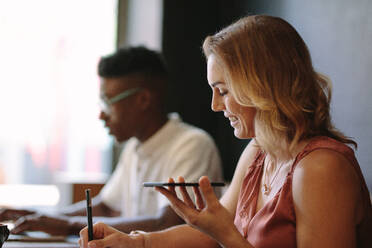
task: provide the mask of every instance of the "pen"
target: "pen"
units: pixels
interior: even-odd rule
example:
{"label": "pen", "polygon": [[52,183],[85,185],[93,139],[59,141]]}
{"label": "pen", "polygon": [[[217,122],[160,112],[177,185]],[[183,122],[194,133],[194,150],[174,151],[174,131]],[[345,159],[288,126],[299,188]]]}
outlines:
{"label": "pen", "polygon": [[92,216],[92,211],[91,202],[90,193],[90,189],[86,189],[85,191],[86,195],[86,201],[87,205],[86,208],[88,224],[88,241],[94,240],[93,239],[93,233]]}

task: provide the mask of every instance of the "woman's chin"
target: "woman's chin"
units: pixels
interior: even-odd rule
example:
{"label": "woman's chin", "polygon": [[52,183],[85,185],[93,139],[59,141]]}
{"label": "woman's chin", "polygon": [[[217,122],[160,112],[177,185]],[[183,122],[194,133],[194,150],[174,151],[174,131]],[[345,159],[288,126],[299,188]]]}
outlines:
{"label": "woman's chin", "polygon": [[234,135],[235,137],[240,139],[244,139],[244,137],[240,131],[236,129],[234,129]]}
{"label": "woman's chin", "polygon": [[254,138],[254,135],[247,132],[242,132],[242,130],[235,128],[234,129],[234,136],[239,139],[249,139]]}

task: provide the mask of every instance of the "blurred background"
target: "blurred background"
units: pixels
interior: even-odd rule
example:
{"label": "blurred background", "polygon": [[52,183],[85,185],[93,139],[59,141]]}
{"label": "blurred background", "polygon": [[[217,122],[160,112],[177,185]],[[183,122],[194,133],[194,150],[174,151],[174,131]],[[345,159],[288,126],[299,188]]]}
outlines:
{"label": "blurred background", "polygon": [[[187,0],[33,0],[2,0],[0,4],[0,103],[1,112],[0,133],[0,185],[3,189],[0,199],[0,205],[24,205],[30,204],[60,206],[79,200],[77,194],[85,185],[102,185],[110,175],[115,165],[121,146],[115,143],[107,134],[98,118],[99,111],[98,104],[99,81],[95,70],[100,56],[113,52],[117,47],[125,45],[143,45],[163,52],[170,68],[171,80],[168,97],[169,111],[179,112],[183,120],[202,128],[213,136],[221,153],[226,181],[230,181],[240,154],[248,141],[235,138],[229,123],[221,113],[213,113],[210,109],[211,92],[206,80],[206,66],[201,50],[202,42],[206,35],[212,34],[241,17],[250,14],[267,14],[283,17],[296,28],[309,47],[316,70],[329,76],[333,83],[332,117],[335,125],[347,135],[354,138],[360,144],[356,154],[370,190],[372,190],[372,101],[372,48],[372,1],[366,0],[239,0]],[[26,200],[26,195],[33,194],[33,200]],[[26,186],[18,191],[13,187]]]}

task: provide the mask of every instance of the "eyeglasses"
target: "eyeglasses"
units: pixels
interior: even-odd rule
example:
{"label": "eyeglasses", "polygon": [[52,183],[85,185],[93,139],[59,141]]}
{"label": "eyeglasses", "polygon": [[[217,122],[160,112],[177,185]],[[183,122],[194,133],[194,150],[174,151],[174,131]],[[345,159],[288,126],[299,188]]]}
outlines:
{"label": "eyeglasses", "polygon": [[100,107],[103,112],[107,114],[110,114],[111,112],[111,105],[120,101],[132,95],[137,92],[142,88],[138,87],[136,88],[132,88],[124,91],[113,97],[109,98],[103,95],[100,100]]}

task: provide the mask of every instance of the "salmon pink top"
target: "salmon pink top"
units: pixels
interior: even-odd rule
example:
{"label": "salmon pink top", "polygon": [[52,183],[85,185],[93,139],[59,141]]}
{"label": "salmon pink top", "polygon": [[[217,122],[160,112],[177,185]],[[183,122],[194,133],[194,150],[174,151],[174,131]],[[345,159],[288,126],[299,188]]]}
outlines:
{"label": "salmon pink top", "polygon": [[257,200],[260,189],[260,180],[262,176],[264,160],[266,155],[262,151],[257,153],[254,162],[247,172],[242,185],[238,201],[234,222],[241,234],[256,248],[292,248],[297,247],[296,242],[296,218],[292,195],[292,182],[293,172],[298,162],[311,152],[317,149],[330,149],[340,153],[348,159],[355,170],[361,182],[361,189],[365,214],[365,218],[357,228],[357,237],[358,247],[367,247],[366,244],[372,244],[371,232],[372,220],[372,210],[369,192],[357,161],[351,148],[340,142],[327,137],[320,136],[311,139],[304,149],[297,156],[288,174],[282,187],[271,200],[264,205],[257,213],[255,213]]}

